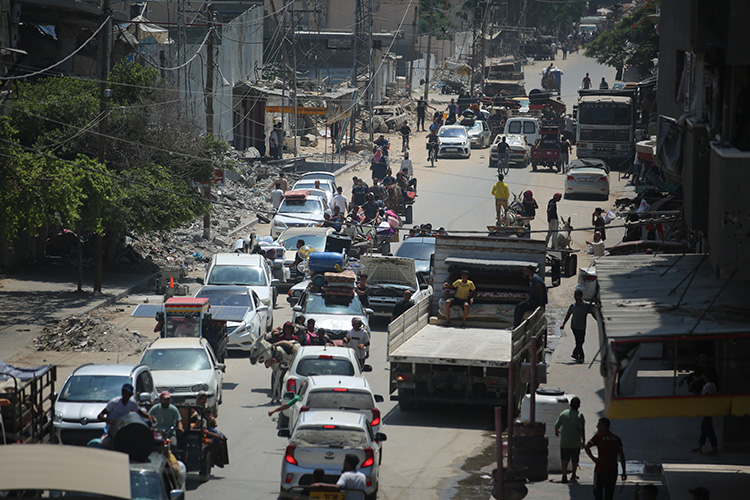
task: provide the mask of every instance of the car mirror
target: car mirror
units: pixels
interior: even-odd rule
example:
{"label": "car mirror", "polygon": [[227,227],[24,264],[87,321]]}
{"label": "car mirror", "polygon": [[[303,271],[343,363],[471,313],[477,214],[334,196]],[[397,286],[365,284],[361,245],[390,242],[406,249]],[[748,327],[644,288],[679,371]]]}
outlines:
{"label": "car mirror", "polygon": [[151,394],[148,392],[140,392],[138,396],[138,401],[142,403],[150,402],[151,400]]}
{"label": "car mirror", "polygon": [[269,307],[265,305],[262,305],[257,307],[257,311],[266,311],[270,308]]}
{"label": "car mirror", "polygon": [[184,490],[178,489],[174,489],[176,490],[171,490],[169,494],[169,499],[172,500],[184,500],[185,496]]}
{"label": "car mirror", "polygon": [[293,307],[293,311],[296,312],[302,312],[302,306],[298,305],[296,305]]}
{"label": "car mirror", "polygon": [[421,290],[427,290],[429,287],[430,286],[426,283],[420,283],[419,288]]}
{"label": "car mirror", "polygon": [[[204,284],[204,279],[199,277],[200,278],[196,278],[196,282],[202,285]],[[177,491],[182,491],[180,490],[174,490]],[[184,496],[184,491],[183,494]]]}
{"label": "car mirror", "polygon": [[278,286],[280,284],[280,280],[275,278],[271,280],[271,286]]}
{"label": "car mirror", "polygon": [[215,367],[225,373],[226,367],[225,363],[217,363]]}
{"label": "car mirror", "polygon": [[384,398],[382,395],[376,394],[374,395],[374,399],[376,403],[380,403],[384,402]]}
{"label": "car mirror", "polygon": [[379,442],[388,440],[387,439],[387,436],[383,433],[377,433],[375,437],[375,440]]}
{"label": "car mirror", "polygon": [[366,314],[369,315],[373,315],[374,313],[374,311],[372,309],[368,308],[366,308],[365,311]]}
{"label": "car mirror", "polygon": [[367,364],[364,364],[362,368],[362,372],[372,372],[373,370],[372,366]]}

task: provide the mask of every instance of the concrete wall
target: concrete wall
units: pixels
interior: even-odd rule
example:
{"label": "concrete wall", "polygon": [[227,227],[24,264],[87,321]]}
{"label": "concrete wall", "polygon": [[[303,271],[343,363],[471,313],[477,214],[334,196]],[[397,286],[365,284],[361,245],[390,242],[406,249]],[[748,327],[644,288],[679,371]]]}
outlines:
{"label": "concrete wall", "polygon": [[682,106],[677,104],[676,97],[681,75],[680,69],[684,63],[684,52],[691,50],[690,44],[691,18],[693,11],[691,1],[679,0],[662,0],[661,5],[660,24],[658,76],[659,80],[658,93],[658,105],[660,114],[676,118],[683,114]]}

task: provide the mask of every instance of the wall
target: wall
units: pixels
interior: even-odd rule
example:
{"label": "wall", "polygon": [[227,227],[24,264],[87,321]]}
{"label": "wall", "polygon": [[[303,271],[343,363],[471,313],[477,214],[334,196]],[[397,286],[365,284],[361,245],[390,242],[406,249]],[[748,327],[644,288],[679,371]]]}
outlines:
{"label": "wall", "polygon": [[661,5],[660,23],[658,76],[659,80],[658,91],[659,114],[677,118],[683,114],[682,106],[676,102],[676,97],[681,75],[680,69],[684,63],[683,51],[691,51],[690,40],[691,17],[693,12],[692,1],[678,0],[662,0]]}

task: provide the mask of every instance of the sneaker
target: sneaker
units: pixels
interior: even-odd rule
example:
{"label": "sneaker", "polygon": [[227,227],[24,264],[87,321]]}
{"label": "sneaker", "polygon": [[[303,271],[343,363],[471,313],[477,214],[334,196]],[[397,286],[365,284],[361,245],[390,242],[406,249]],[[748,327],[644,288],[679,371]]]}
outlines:
{"label": "sneaker", "polygon": [[561,483],[568,483],[567,475],[563,475],[561,481]]}

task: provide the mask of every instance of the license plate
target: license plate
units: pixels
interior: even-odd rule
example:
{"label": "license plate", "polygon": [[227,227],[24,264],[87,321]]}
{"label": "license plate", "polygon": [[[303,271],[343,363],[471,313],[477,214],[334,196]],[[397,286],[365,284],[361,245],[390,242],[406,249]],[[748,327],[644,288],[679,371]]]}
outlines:
{"label": "license plate", "polygon": [[577,176],[576,181],[580,182],[589,183],[594,181],[594,178],[586,177],[578,177]]}
{"label": "license plate", "polygon": [[343,500],[345,496],[345,492],[341,491],[342,492],[333,492],[327,491],[329,492],[319,491],[311,491],[309,495],[309,500]]}
{"label": "license plate", "polygon": [[416,383],[414,382],[399,382],[398,384],[398,388],[409,389],[415,389],[416,387]]}
{"label": "license plate", "polygon": [[446,151],[451,152],[457,152],[460,150],[457,148],[446,148]]}

